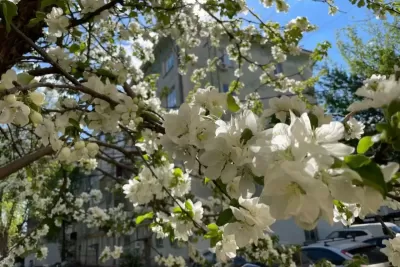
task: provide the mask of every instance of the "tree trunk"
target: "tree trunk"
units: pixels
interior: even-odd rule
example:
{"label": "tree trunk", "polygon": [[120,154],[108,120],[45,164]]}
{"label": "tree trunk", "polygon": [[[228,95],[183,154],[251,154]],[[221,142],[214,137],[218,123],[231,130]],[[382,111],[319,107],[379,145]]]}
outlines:
{"label": "tree trunk", "polygon": [[7,257],[8,253],[8,232],[6,230],[2,230],[0,233],[0,260],[6,257]]}
{"label": "tree trunk", "polygon": [[[8,34],[6,30],[5,24],[0,23],[0,75],[4,73],[18,62],[23,55],[31,51],[31,47],[12,30]],[[35,42],[43,36],[43,28],[46,24],[42,21],[33,27],[29,27],[27,26],[30,20],[36,17],[36,11],[40,11],[41,0],[22,0],[17,4],[18,10],[18,15],[13,19],[13,23],[27,36]],[[51,8],[49,7],[45,9]]]}

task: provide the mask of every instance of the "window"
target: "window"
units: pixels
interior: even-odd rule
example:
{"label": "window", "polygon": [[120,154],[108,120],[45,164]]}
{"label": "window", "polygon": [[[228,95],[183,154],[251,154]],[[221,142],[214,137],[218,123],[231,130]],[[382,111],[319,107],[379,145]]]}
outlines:
{"label": "window", "polygon": [[174,57],[174,53],[171,53],[167,59],[164,64],[164,74],[167,74],[174,66],[174,61],[175,61]]}
{"label": "window", "polygon": [[364,231],[337,231],[333,232],[326,237],[326,239],[341,238],[357,237],[360,236],[365,236],[368,234]]}
{"label": "window", "polygon": [[176,95],[176,91],[174,87],[173,86],[170,90],[170,91],[167,97],[167,108],[175,108],[177,105]]}
{"label": "window", "polygon": [[396,233],[400,233],[400,227],[398,226],[393,226],[389,227],[389,228]]}
{"label": "window", "polygon": [[123,171],[122,167],[117,165],[116,168],[116,177],[118,178],[122,177],[123,173]]}
{"label": "window", "polygon": [[221,58],[221,60],[224,65],[229,67],[232,66],[232,62],[231,59],[230,59],[228,54],[224,53],[223,54]]}
{"label": "window", "polygon": [[164,246],[163,242],[164,240],[160,238],[156,238],[155,241],[157,249],[158,248],[163,248]]}
{"label": "window", "polygon": [[304,231],[305,233],[305,237],[306,241],[315,241],[319,239],[318,237],[318,233],[317,229],[315,229],[308,231]]}
{"label": "window", "polygon": [[275,67],[274,74],[276,75],[280,73],[283,73],[283,68],[282,63],[279,63],[275,65]]}
{"label": "window", "polygon": [[130,240],[130,236],[129,235],[125,235],[123,239],[124,246],[126,247],[130,246],[131,242]]}
{"label": "window", "polygon": [[223,84],[222,87],[222,92],[227,93],[229,90],[229,85],[227,84]]}
{"label": "window", "polygon": [[324,259],[327,260],[336,265],[342,265],[346,259],[340,255],[334,252],[327,249],[320,248],[316,248],[314,249],[304,249],[303,251],[306,256],[315,263],[319,261]]}
{"label": "window", "polygon": [[173,248],[178,248],[178,242],[176,239],[173,241],[170,240],[170,246]]}
{"label": "window", "polygon": [[368,263],[371,264],[376,264],[380,263],[387,262],[387,258],[385,254],[384,254],[375,246],[367,246],[365,247],[360,247],[355,249],[351,249],[347,251],[349,253],[353,255],[363,255],[367,257],[368,259]]}

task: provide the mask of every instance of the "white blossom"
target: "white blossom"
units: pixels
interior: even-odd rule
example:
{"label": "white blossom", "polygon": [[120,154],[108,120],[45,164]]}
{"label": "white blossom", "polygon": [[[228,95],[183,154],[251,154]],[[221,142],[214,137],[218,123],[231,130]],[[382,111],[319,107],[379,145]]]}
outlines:
{"label": "white blossom", "polygon": [[61,37],[64,32],[66,32],[66,28],[69,24],[69,21],[67,17],[63,15],[63,11],[62,9],[57,7],[53,7],[51,11],[51,13],[47,14],[46,18],[43,20],[48,24],[49,28],[49,34],[55,37]]}
{"label": "white blossom", "polygon": [[352,117],[346,123],[346,125],[348,128],[345,133],[345,138],[346,140],[355,139],[360,139],[364,132],[365,125],[361,122],[358,121]]}

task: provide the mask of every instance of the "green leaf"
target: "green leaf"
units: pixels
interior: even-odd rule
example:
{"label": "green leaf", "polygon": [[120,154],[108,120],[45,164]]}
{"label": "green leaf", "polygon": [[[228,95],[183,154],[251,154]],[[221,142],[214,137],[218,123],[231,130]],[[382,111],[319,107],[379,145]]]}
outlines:
{"label": "green leaf", "polygon": [[398,112],[400,112],[400,100],[395,100],[393,101],[389,104],[389,105],[387,109],[389,118],[393,115]]}
{"label": "green leaf", "polygon": [[179,168],[175,168],[173,172],[173,175],[176,177],[182,177],[183,175],[183,171]]}
{"label": "green leaf", "polygon": [[361,138],[358,143],[357,148],[357,153],[362,154],[366,153],[370,147],[372,147],[374,143],[371,136],[366,136],[362,138]]}
{"label": "green leaf", "polygon": [[212,248],[216,246],[216,244],[222,239],[219,237],[212,237],[210,240],[210,247]]}
{"label": "green leaf", "polygon": [[400,127],[400,112],[396,112],[396,113],[392,115],[390,122],[391,126],[396,129],[396,128],[399,129]]}
{"label": "green leaf", "polygon": [[246,144],[248,140],[249,141],[253,136],[253,135],[252,131],[248,128],[246,128],[242,133],[240,138],[240,142],[243,144]]}
{"label": "green leaf", "polygon": [[208,184],[211,180],[210,178],[206,177],[204,179],[204,184]]}
{"label": "green leaf", "polygon": [[387,192],[387,186],[385,182],[384,177],[380,168],[377,164],[371,161],[369,163],[360,167],[356,168],[351,168],[355,171],[361,176],[365,185],[372,187],[377,190],[385,197]]}
{"label": "green leaf", "polygon": [[52,5],[56,5],[60,0],[42,0],[41,3],[41,9],[43,9],[48,6]]}
{"label": "green leaf", "polygon": [[397,140],[392,143],[392,146],[395,151],[400,151],[400,139]]}
{"label": "green leaf", "polygon": [[239,201],[237,199],[233,198],[232,198],[229,205],[235,207],[239,208],[240,206]]}
{"label": "green leaf", "polygon": [[79,129],[80,129],[80,126],[79,122],[74,119],[70,118],[69,119],[69,123],[75,127]]}
{"label": "green leaf", "polygon": [[182,213],[182,209],[180,207],[176,207],[173,209],[173,213]]}
{"label": "green leaf", "polygon": [[10,24],[12,21],[13,17],[14,17],[18,14],[17,10],[18,10],[16,5],[13,3],[9,1],[2,1],[2,10],[6,25],[6,28],[7,32],[10,32],[11,28]]}
{"label": "green leaf", "polygon": [[222,226],[226,224],[231,221],[234,217],[233,218],[233,213],[231,209],[229,208],[221,212],[217,219],[216,223],[218,226]]}
{"label": "green leaf", "polygon": [[228,94],[227,97],[227,101],[228,109],[232,112],[236,112],[240,110],[240,108],[233,96],[230,94]]}
{"label": "green leaf", "polygon": [[193,211],[193,207],[191,203],[187,200],[185,203],[185,206],[186,210],[191,211]]}
{"label": "green leaf", "polygon": [[365,4],[364,0],[360,0],[357,4],[357,7],[361,8],[361,6],[362,8]]}
{"label": "green leaf", "polygon": [[36,25],[41,21],[44,19],[36,18],[32,18],[29,22],[27,26],[30,28],[35,26]]}
{"label": "green leaf", "polygon": [[[308,115],[312,128],[314,129],[318,127],[318,118],[315,114],[311,113],[308,114]],[[299,116],[301,115],[300,113]]]}
{"label": "green leaf", "polygon": [[154,213],[152,212],[148,212],[150,213],[147,213],[143,215],[138,216],[135,221],[136,222],[136,226],[137,225],[141,224],[144,220],[148,219],[152,219],[154,215]]}
{"label": "green leaf", "polygon": [[71,45],[69,49],[69,50],[71,53],[75,53],[80,51],[80,45],[79,45],[75,43]]}
{"label": "green leaf", "polygon": [[344,158],[344,162],[352,169],[361,167],[370,163],[371,161],[371,159],[363,155],[349,155]]}
{"label": "green leaf", "polygon": [[344,165],[344,161],[343,161],[338,158],[334,157],[334,162],[332,166],[330,167],[334,169],[335,168],[343,168],[345,164]]}
{"label": "green leaf", "polygon": [[376,126],[376,130],[381,133],[384,131],[388,131],[390,129],[390,125],[386,123],[378,123]]}
{"label": "green leaf", "polygon": [[214,224],[216,223],[212,223],[208,225],[207,224],[207,228],[211,231],[218,231],[219,229],[218,225]]}

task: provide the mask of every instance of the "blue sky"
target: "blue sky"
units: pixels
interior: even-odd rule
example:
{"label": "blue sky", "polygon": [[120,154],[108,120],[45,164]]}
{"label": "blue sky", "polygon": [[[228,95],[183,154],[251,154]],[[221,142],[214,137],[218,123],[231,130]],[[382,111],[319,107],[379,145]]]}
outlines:
{"label": "blue sky", "polygon": [[[333,45],[329,52],[329,59],[338,65],[346,68],[347,66],[341,56],[336,44],[336,33],[347,26],[356,25],[369,18],[371,18],[372,12],[365,8],[359,8],[355,5],[353,5],[347,0],[336,0],[336,3],[341,11],[332,16],[328,14],[328,8],[327,4],[311,1],[313,0],[287,0],[290,6],[289,12],[285,14],[276,12],[274,7],[267,9],[262,6],[259,0],[247,0],[248,5],[254,9],[264,20],[272,20],[285,24],[290,20],[298,16],[306,16],[312,24],[317,25],[318,29],[315,31],[305,35],[301,44],[306,49],[314,49],[317,43],[325,41],[328,41]],[[359,36],[368,40],[368,35],[364,33]]]}

